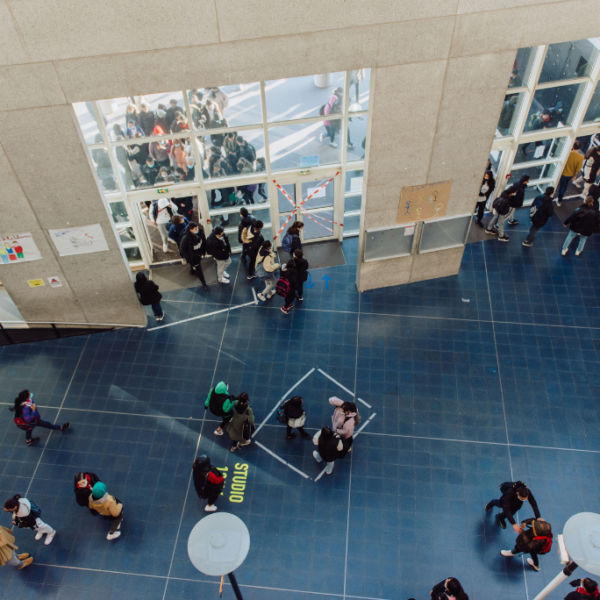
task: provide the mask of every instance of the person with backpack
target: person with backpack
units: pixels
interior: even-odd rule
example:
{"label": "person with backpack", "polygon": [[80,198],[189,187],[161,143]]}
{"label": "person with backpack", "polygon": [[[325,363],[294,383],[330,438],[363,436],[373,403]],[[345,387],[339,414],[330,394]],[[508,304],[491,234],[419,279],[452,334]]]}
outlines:
{"label": "person with backpack", "polygon": [[585,154],[585,161],[583,165],[583,174],[584,185],[582,194],[584,198],[588,195],[591,186],[595,184],[598,173],[600,169],[600,147],[592,145]]}
{"label": "person with backpack", "polygon": [[219,283],[226,284],[230,283],[229,275],[226,271],[227,266],[231,265],[231,258],[230,260],[231,250],[229,240],[222,227],[216,227],[210,235],[207,241],[207,248],[208,252],[215,260],[217,272],[217,279]]}
{"label": "person with backpack", "polygon": [[290,440],[296,437],[296,434],[291,431],[296,427],[304,439],[311,439],[312,436],[305,431],[304,427],[306,420],[306,413],[303,408],[303,399],[299,396],[295,396],[285,402],[282,407],[287,426],[286,433],[286,440]]}
{"label": "person with backpack", "polygon": [[257,297],[263,302],[273,297],[276,293],[273,289],[276,284],[275,275],[276,271],[280,269],[280,264],[276,262],[277,255],[273,249],[271,240],[265,240],[257,255],[255,265],[255,271],[265,285],[265,289],[261,292],[257,293]]}
{"label": "person with backpack", "polygon": [[291,256],[291,258],[294,258],[294,251],[298,249],[301,250],[302,248],[302,244],[300,238],[300,230],[304,228],[304,223],[297,221],[295,221],[288,229],[286,233],[282,239],[282,247],[284,251],[288,252]]}
{"label": "person with backpack", "polygon": [[600,591],[597,582],[589,578],[575,579],[569,583],[569,585],[578,589],[572,591],[566,596],[564,600],[596,600],[600,595]]}
{"label": "person with backpack", "polygon": [[207,251],[207,240],[202,225],[190,221],[186,231],[181,240],[180,247],[180,251],[183,257],[190,266],[190,272],[198,277],[204,290],[210,291],[204,276],[201,262],[203,257]]}
{"label": "person with backpack", "polygon": [[33,394],[27,390],[22,390],[15,400],[15,405],[9,409],[15,413],[14,421],[18,428],[26,431],[26,445],[32,445],[40,441],[39,437],[32,438],[32,431],[37,426],[53,430],[58,430],[65,431],[70,428],[70,422],[66,422],[61,426],[42,420],[36,405],[33,401]]}
{"label": "person with backpack", "polygon": [[112,522],[110,530],[106,538],[109,541],[120,537],[121,533],[119,530],[123,520],[123,504],[115,497],[107,493],[107,486],[101,482],[97,482],[92,488],[91,494],[88,499],[88,505],[91,510],[95,510],[107,520],[111,520]]}
{"label": "person with backpack", "polygon": [[332,429],[326,426],[317,432],[313,438],[313,443],[317,446],[317,450],[313,452],[313,456],[318,463],[325,461],[326,465],[325,470],[326,474],[330,475],[333,471],[335,461],[345,456],[344,449],[344,444],[340,435],[333,432]]}
{"label": "person with backpack", "polygon": [[[334,89],[327,103],[321,107],[319,114],[324,116],[341,113],[342,105],[343,89],[338,87]],[[320,134],[320,141],[322,144],[325,137],[331,138],[329,144],[333,149],[338,147],[335,141],[335,137],[341,126],[342,121],[339,119],[334,120],[325,120],[323,124],[326,130],[325,134]]]}
{"label": "person with backpack", "polygon": [[9,565],[21,570],[33,563],[33,558],[27,553],[16,554],[16,550],[18,550],[18,546],[15,545],[15,538],[12,534],[12,531],[6,527],[0,526],[0,566]]}
{"label": "person with backpack", "polygon": [[517,192],[516,187],[512,186],[502,192],[494,201],[492,205],[492,210],[493,216],[488,225],[485,231],[487,234],[494,235],[499,235],[498,240],[504,242],[508,242],[509,240],[505,233],[505,223],[510,211],[510,205],[511,199]]}
{"label": "person with backpack", "polygon": [[579,256],[582,252],[588,238],[594,234],[600,232],[600,215],[594,207],[594,199],[591,195],[585,199],[584,204],[571,213],[563,223],[564,227],[569,227],[570,231],[562,247],[562,257],[567,254],[571,241],[578,235],[580,235],[580,240],[575,255]]}
{"label": "person with backpack", "polygon": [[294,305],[294,300],[296,293],[296,289],[295,285],[296,281],[296,266],[294,260],[291,260],[286,263],[285,267],[282,271],[279,279],[276,284],[276,294],[280,296],[284,297],[284,305],[280,310],[285,314],[289,314]]}
{"label": "person with backpack", "polygon": [[464,591],[461,584],[458,579],[452,577],[442,581],[433,587],[430,593],[432,600],[447,600],[452,597],[456,600],[469,600],[468,596]]}
{"label": "person with backpack", "polygon": [[524,201],[525,190],[530,179],[530,176],[526,174],[521,177],[518,183],[517,182],[514,186],[516,193],[510,197],[510,211],[507,217],[509,226],[514,226],[518,224],[514,217],[517,208],[522,208]]}
{"label": "person with backpack", "polygon": [[11,514],[13,525],[22,528],[31,529],[36,531],[35,541],[40,541],[46,534],[45,545],[49,545],[55,537],[56,532],[51,526],[47,524],[40,518],[42,512],[39,506],[32,501],[17,494],[12,498],[6,501],[4,507],[5,511]]}
{"label": "person with backpack", "polygon": [[210,391],[205,403],[205,410],[210,409],[211,413],[215,416],[222,418],[222,422],[214,432],[215,435],[222,436],[223,430],[233,417],[233,411],[235,396],[229,394],[228,386],[223,380],[210,390]]}
{"label": "person with backpack", "polygon": [[249,215],[248,209],[243,206],[240,210],[240,222],[238,226],[238,241],[242,246],[242,254],[240,259],[244,264],[249,256],[248,252],[251,244],[244,244],[242,237],[242,232],[246,229],[252,225],[253,219],[251,215]]}
{"label": "person with backpack", "polygon": [[579,152],[581,145],[579,141],[575,141],[572,149],[566,162],[561,176],[559,181],[558,190],[557,205],[560,206],[569,185],[573,179],[581,170],[583,164],[584,158],[580,151]]}
{"label": "person with backpack", "polygon": [[530,210],[531,226],[529,234],[523,242],[522,245],[530,248],[533,244],[535,236],[540,229],[545,226],[548,221],[554,214],[554,208],[552,196],[555,190],[553,186],[548,186],[543,194],[539,195],[535,198]]}
{"label": "person with backpack", "polygon": [[168,233],[168,227],[173,215],[177,213],[177,207],[169,198],[161,198],[161,199],[153,201],[150,212],[151,219],[156,225],[163,242],[163,252],[166,253],[169,251],[168,244],[169,240]]}
{"label": "person with backpack", "polygon": [[156,321],[162,321],[164,318],[164,312],[160,302],[162,298],[158,285],[155,282],[148,279],[145,273],[139,271],[136,275],[136,281],[134,285],[134,289],[139,296],[140,301],[143,306],[151,305]]}
{"label": "person with backpack", "polygon": [[190,221],[185,217],[179,214],[177,214],[172,217],[171,222],[168,229],[168,236],[172,241],[176,243],[182,257],[180,247],[181,241],[186,232],[188,226]]}
{"label": "person with backpack", "polygon": [[551,529],[551,525],[543,519],[533,517],[523,521],[520,528],[522,532],[518,536],[516,540],[515,547],[511,550],[502,550],[501,555],[507,557],[514,557],[521,553],[529,553],[530,555],[526,562],[536,571],[540,571],[538,555],[546,554],[551,550],[553,535]]}
{"label": "person with backpack", "polygon": [[[89,472],[78,472],[74,478],[74,491],[76,498],[76,503],[80,506],[89,508],[89,498],[91,495],[94,485],[100,481],[98,476],[96,474]],[[99,514],[95,510],[90,508],[90,512],[94,515]]]}
{"label": "person with backpack", "polygon": [[303,285],[308,279],[309,272],[308,274],[309,265],[308,261],[304,258],[302,250],[296,249],[293,254],[296,265],[296,276],[294,284],[294,288],[299,301],[303,301]]}
{"label": "person with backpack", "polygon": [[234,406],[233,417],[227,426],[226,429],[233,443],[230,450],[232,453],[241,447],[251,444],[251,436],[255,429],[255,421],[252,409],[249,404],[249,398],[247,392],[243,392],[237,396],[237,400]]}
{"label": "person with backpack", "polygon": [[483,228],[482,220],[486,204],[495,189],[496,183],[492,171],[488,169],[485,173],[479,193],[477,204],[477,209],[476,222],[479,227]]}
{"label": "person with backpack", "polygon": [[244,248],[247,253],[249,258],[247,279],[251,280],[257,277],[255,269],[256,258],[264,240],[261,231],[264,225],[262,221],[256,220],[251,223],[251,225],[242,231],[242,241]]}
{"label": "person with backpack", "polygon": [[496,520],[500,527],[506,529],[506,520],[507,518],[516,533],[520,533],[524,530],[515,522],[514,516],[521,508],[526,499],[531,506],[534,512],[535,518],[539,519],[541,515],[536,501],[533,495],[523,482],[517,481],[515,482],[505,482],[500,485],[501,497],[498,499],[492,500],[486,504],[485,511],[490,513],[494,506],[501,508],[503,512],[496,514]]}
{"label": "person with backpack", "polygon": [[349,452],[353,443],[354,427],[360,423],[360,417],[355,402],[346,402],[334,396],[329,398],[329,402],[332,406],[336,407],[332,416],[332,430],[343,439],[345,449]]}
{"label": "person with backpack", "polygon": [[198,496],[201,500],[207,499],[207,504],[204,510],[207,512],[215,512],[217,509],[216,502],[220,495],[224,487],[225,480],[222,474],[217,468],[212,465],[209,457],[205,455],[201,455],[194,460],[193,467],[193,480],[195,489]]}

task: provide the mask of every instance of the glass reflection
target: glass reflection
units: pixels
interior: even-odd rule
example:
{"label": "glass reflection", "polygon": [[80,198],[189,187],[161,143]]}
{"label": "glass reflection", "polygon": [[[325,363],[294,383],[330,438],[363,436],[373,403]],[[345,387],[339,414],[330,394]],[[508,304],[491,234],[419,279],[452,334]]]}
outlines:
{"label": "glass reflection", "polygon": [[598,46],[600,38],[586,39],[571,42],[566,42],[554,44],[550,44],[545,58],[539,79],[539,83],[543,83],[570,79],[588,76],[589,75],[598,56],[599,50]]}

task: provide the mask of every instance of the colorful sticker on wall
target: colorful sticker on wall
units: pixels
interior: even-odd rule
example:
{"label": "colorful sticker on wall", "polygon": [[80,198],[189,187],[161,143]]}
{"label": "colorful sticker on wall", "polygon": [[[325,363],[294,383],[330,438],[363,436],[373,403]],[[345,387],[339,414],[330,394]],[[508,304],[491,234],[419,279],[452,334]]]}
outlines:
{"label": "colorful sticker on wall", "polygon": [[52,288],[62,287],[63,285],[59,278],[60,277],[55,276],[53,277],[49,277],[47,278],[50,285]]}
{"label": "colorful sticker on wall", "polygon": [[396,222],[398,224],[403,224],[432,219],[440,218],[445,216],[448,202],[452,185],[452,180],[444,181],[416,186],[403,187],[401,191],[399,207]]}
{"label": "colorful sticker on wall", "polygon": [[64,256],[91,253],[103,251],[108,251],[109,249],[100,224],[61,229],[49,230],[49,233],[58,251],[60,256]]}
{"label": "colorful sticker on wall", "polygon": [[43,280],[41,279],[34,279],[32,280],[28,280],[28,282],[29,286],[33,288],[38,287],[42,287],[45,285]]}
{"label": "colorful sticker on wall", "polygon": [[42,259],[42,256],[33,239],[32,234],[28,233],[0,236],[0,265],[5,264],[14,264],[29,261]]}

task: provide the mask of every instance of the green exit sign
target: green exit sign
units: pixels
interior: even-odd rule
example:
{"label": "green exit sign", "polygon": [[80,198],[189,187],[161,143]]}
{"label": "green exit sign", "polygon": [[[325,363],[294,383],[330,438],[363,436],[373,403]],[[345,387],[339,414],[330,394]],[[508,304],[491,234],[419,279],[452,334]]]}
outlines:
{"label": "green exit sign", "polygon": [[160,188],[156,190],[158,191],[157,192],[162,194],[167,193],[169,192],[168,188]]}

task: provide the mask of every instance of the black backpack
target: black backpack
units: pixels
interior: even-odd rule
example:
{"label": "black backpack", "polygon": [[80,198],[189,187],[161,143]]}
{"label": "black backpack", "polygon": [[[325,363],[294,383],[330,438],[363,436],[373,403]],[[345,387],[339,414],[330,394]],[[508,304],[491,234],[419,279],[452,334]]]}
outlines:
{"label": "black backpack", "polygon": [[499,214],[503,216],[508,214],[510,207],[509,200],[499,195],[494,201],[491,207],[496,210]]}
{"label": "black backpack", "polygon": [[504,494],[512,488],[516,489],[520,487],[527,487],[523,482],[519,481],[513,482],[508,481],[503,483],[499,485],[499,487],[501,494]]}
{"label": "black backpack", "polygon": [[324,110],[327,105],[328,104],[325,104],[321,106],[319,110],[319,114],[320,116],[324,116],[325,114]]}

